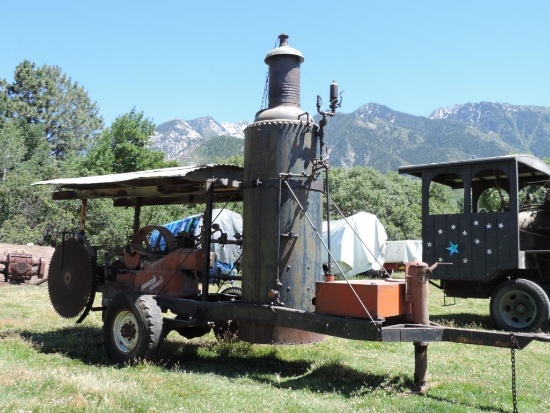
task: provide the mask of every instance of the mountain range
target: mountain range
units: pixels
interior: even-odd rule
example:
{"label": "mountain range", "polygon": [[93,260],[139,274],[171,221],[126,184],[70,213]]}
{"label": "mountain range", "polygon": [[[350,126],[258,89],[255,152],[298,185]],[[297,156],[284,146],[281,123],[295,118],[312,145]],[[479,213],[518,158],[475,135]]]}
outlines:
{"label": "mountain range", "polygon": [[[369,166],[384,172],[409,164],[418,164],[495,156],[517,153],[532,154],[540,158],[550,157],[550,107],[512,105],[504,103],[481,102],[464,104],[435,109],[429,117],[416,116],[396,111],[377,103],[368,103],[349,113],[338,113],[329,119],[325,131],[325,142],[328,147],[331,165],[349,168],[356,166]],[[166,159],[174,159],[184,165],[217,161],[244,152],[244,129],[249,123],[244,121],[233,123],[220,123],[209,116],[187,121],[176,119],[158,125],[151,139],[151,148],[161,150],[166,153]]]}

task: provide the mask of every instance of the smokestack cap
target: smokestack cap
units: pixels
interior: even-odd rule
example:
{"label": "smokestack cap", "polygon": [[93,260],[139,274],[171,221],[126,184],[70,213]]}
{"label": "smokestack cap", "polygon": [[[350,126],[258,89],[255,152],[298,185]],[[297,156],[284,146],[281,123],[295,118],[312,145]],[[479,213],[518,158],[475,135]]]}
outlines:
{"label": "smokestack cap", "polygon": [[288,45],[288,38],[289,36],[285,34],[278,35],[280,43],[278,47],[273,49],[269,52],[264,60],[265,64],[269,64],[268,61],[271,57],[283,55],[291,55],[295,56],[299,59],[300,63],[304,63],[304,58],[302,54],[299,50],[293,48]]}

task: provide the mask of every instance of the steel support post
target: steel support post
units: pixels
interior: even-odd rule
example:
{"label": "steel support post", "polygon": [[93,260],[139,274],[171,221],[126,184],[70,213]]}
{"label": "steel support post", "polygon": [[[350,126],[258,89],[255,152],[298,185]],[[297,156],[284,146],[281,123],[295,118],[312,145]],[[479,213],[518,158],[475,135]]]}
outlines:
{"label": "steel support post", "polygon": [[[409,308],[408,317],[412,323],[416,324],[429,325],[429,277],[430,269],[426,263],[418,262],[407,263],[406,270],[406,300],[409,304]],[[424,393],[427,389],[428,381],[428,342],[414,342],[415,352],[415,364],[414,383],[412,391]]]}

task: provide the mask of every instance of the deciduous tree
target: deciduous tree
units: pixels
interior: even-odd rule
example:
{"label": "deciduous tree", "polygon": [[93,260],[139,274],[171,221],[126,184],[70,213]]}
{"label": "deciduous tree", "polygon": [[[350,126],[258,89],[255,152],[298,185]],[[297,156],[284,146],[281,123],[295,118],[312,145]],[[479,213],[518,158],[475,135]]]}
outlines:
{"label": "deciduous tree", "polygon": [[129,113],[117,117],[110,127],[105,130],[97,140],[88,154],[86,164],[89,169],[101,173],[116,173],[129,172],[171,166],[176,166],[176,162],[164,162],[164,152],[149,149],[150,138],[155,128],[154,122],[144,116],[143,112],[137,112],[134,107]]}

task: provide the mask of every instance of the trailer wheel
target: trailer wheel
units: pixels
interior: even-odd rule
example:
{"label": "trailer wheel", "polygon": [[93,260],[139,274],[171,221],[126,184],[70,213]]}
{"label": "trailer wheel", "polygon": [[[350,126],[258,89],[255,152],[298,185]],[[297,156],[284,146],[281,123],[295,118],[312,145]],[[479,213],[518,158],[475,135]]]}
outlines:
{"label": "trailer wheel", "polygon": [[[218,341],[234,341],[237,339],[238,333],[239,322],[235,320],[225,320],[214,323],[214,334]],[[220,293],[235,296],[230,301],[235,301],[240,300],[242,295],[242,291],[241,287],[229,287],[225,289]]]}
{"label": "trailer wheel", "polygon": [[105,313],[103,330],[105,350],[110,358],[117,363],[121,363],[132,360],[150,357],[162,342],[162,329],[163,319],[161,310],[153,296],[132,292],[126,292],[117,294],[108,307]]}
{"label": "trailer wheel", "polygon": [[491,314],[496,324],[502,329],[510,331],[534,331],[546,328],[550,320],[550,301],[545,291],[539,285],[532,281],[524,279],[513,279],[500,284],[495,290],[491,296],[490,307]]}

